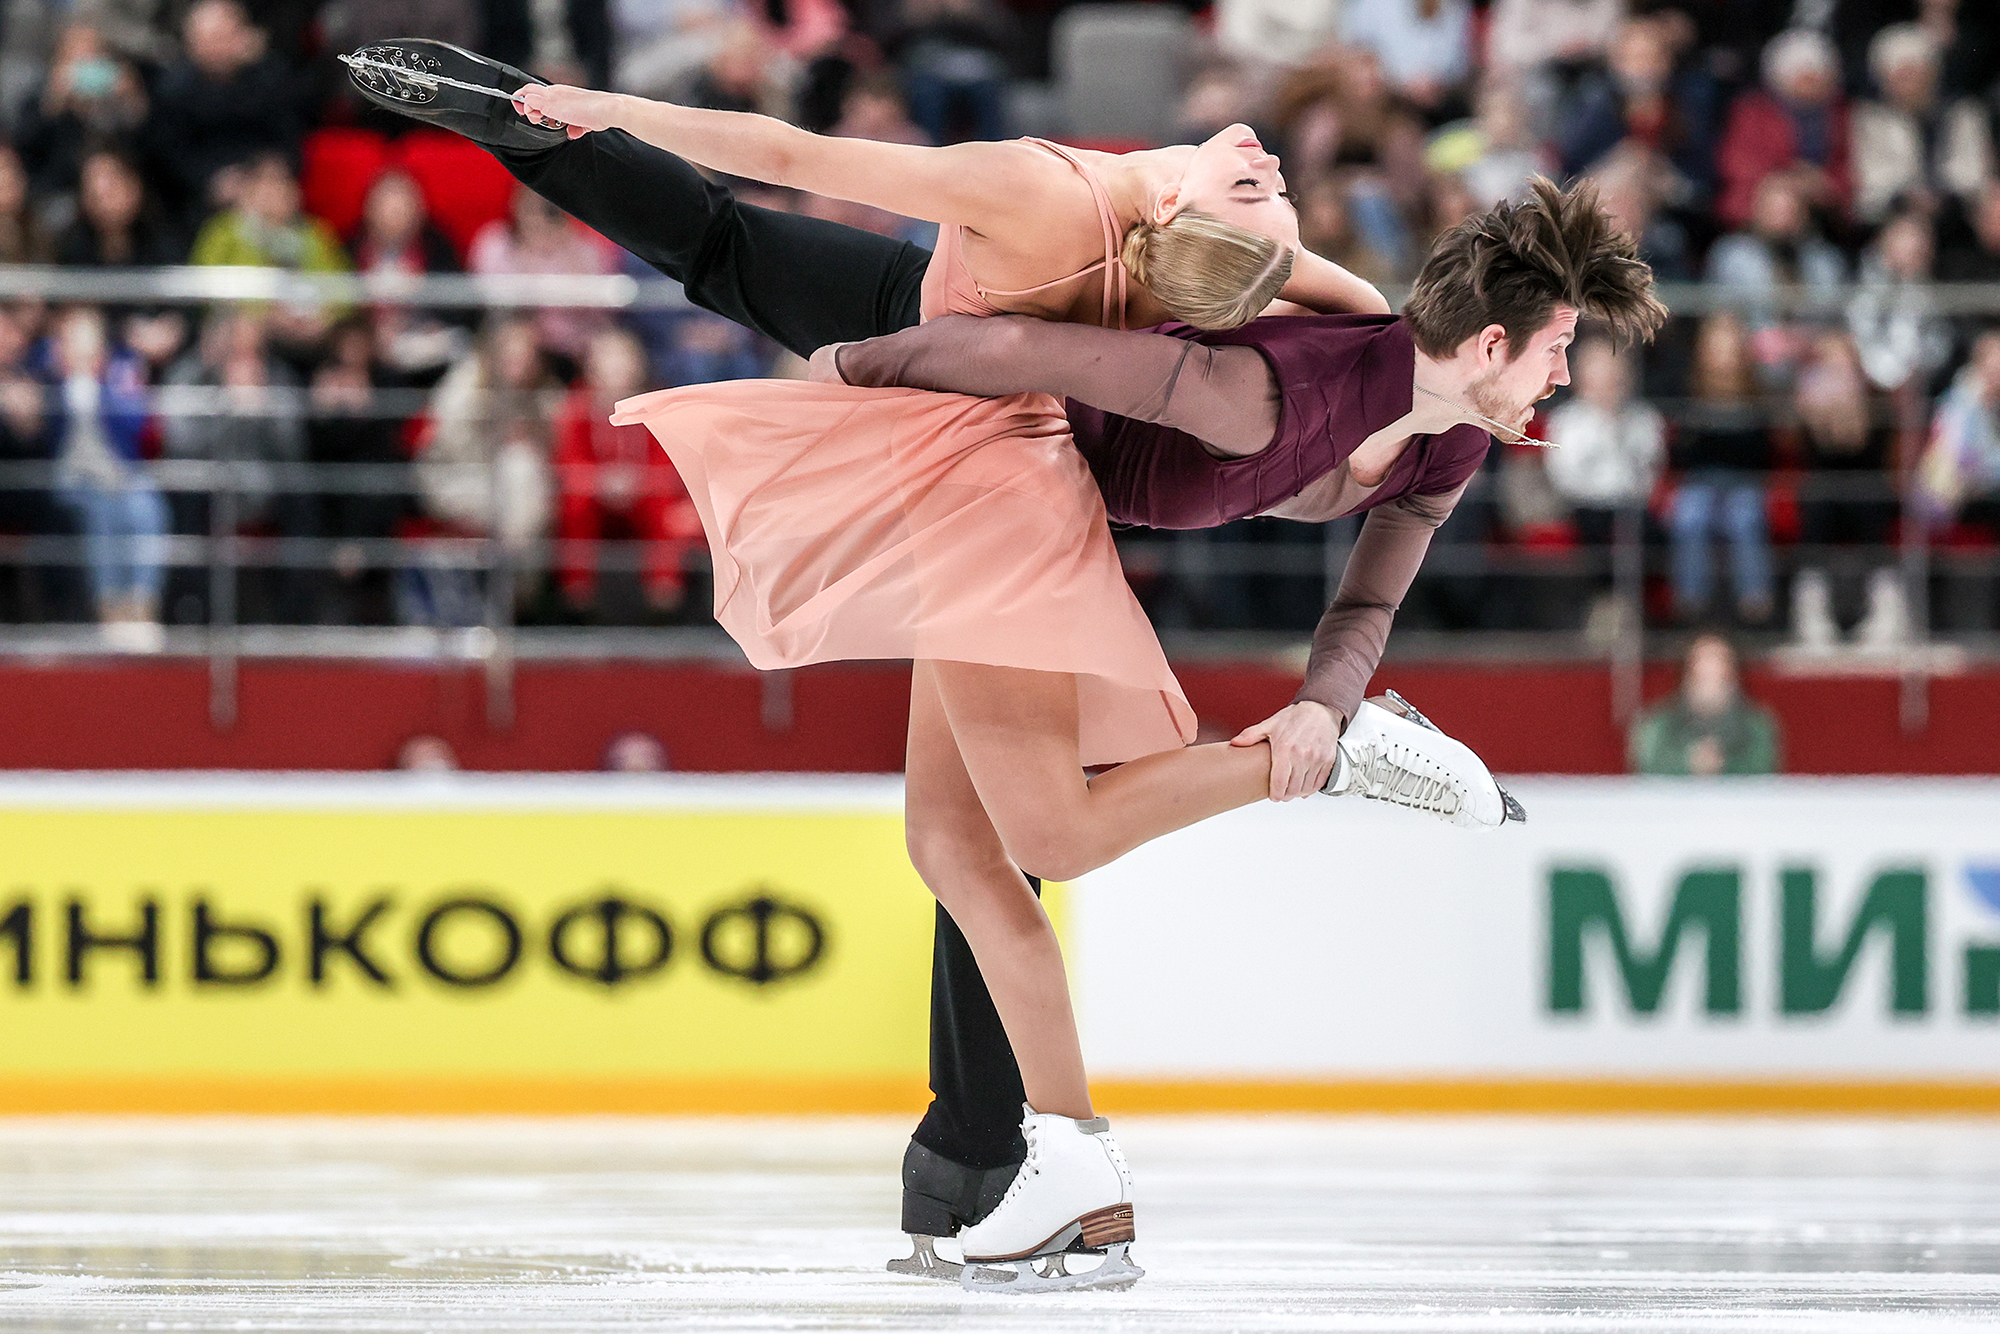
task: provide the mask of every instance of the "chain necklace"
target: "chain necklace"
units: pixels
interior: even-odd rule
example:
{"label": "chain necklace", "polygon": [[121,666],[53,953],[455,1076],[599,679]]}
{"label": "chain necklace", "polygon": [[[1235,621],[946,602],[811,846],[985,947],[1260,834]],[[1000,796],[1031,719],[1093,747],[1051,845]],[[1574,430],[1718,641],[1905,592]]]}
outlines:
{"label": "chain necklace", "polygon": [[1503,443],[1549,448],[1555,447],[1554,443],[1533,438],[1514,428],[1505,425],[1473,409],[1465,407],[1446,397],[1413,382],[1413,388],[1429,396],[1477,419],[1497,433],[1504,432],[1501,438]]}

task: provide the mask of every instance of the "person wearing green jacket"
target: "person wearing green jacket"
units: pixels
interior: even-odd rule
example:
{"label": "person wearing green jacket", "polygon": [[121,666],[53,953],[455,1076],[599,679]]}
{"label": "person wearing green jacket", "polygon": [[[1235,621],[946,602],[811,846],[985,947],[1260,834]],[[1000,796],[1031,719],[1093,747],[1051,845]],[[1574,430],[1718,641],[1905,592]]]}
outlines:
{"label": "person wearing green jacket", "polygon": [[[234,205],[211,217],[199,232],[189,259],[192,265],[271,267],[306,273],[344,273],[350,269],[349,260],[333,231],[322,221],[301,211],[301,190],[284,156],[266,153],[245,165],[232,193]],[[332,322],[345,314],[348,307],[315,303],[308,305],[285,305],[272,312],[269,328],[279,344],[314,346]]]}
{"label": "person wearing green jacket", "polygon": [[1681,688],[1641,715],[1632,728],[1629,744],[1630,769],[1637,774],[1676,776],[1759,775],[1779,772],[1781,759],[1778,721],[1772,711],[1743,695],[1736,655],[1728,641],[1718,634],[1702,634],[1689,647]]}

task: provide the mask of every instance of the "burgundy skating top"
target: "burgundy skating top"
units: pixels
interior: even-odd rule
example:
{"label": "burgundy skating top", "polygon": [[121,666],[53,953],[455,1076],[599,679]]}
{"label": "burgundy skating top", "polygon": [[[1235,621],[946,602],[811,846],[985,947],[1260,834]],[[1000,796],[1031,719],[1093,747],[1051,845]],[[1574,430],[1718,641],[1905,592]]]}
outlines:
{"label": "burgundy skating top", "polygon": [[[1275,383],[1277,420],[1267,448],[1241,458],[1218,458],[1189,433],[1161,423],[1104,411],[1102,395],[1067,404],[1076,445],[1088,460],[1115,521],[1166,529],[1197,529],[1267,512],[1335,469],[1373,433],[1406,415],[1412,408],[1414,347],[1405,325],[1394,316],[1265,317],[1234,331],[1207,332],[1184,325],[1166,325],[1153,332],[1214,347],[1247,346],[1261,354]],[[1439,495],[1452,492],[1478,471],[1491,440],[1485,430],[1467,424],[1435,436],[1416,436],[1395,462],[1382,485],[1355,508],[1364,510],[1410,494]]]}
{"label": "burgundy skating top", "polygon": [[1332,603],[1315,631],[1306,677],[1297,698],[1321,703],[1350,720],[1381,657],[1394,612],[1415,576],[1431,537],[1484,459],[1491,437],[1474,425],[1412,438],[1378,487],[1355,484],[1345,461],[1368,437],[1411,411],[1415,347],[1402,321],[1392,316],[1263,317],[1238,330],[1212,333],[1177,324],[1138,334],[1015,316],[941,318],[889,336],[837,348],[840,378],[856,386],[903,386],[989,396],[1034,391],[1064,398],[1077,447],[1089,463],[1114,522],[1191,530],[1266,512],[1313,522],[1371,510]]}

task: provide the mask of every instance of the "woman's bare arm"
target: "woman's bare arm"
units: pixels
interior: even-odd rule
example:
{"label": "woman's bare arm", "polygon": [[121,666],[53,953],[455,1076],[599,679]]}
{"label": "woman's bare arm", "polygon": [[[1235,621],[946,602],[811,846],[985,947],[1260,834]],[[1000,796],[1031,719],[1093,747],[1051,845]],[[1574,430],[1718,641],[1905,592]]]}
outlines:
{"label": "woman's bare arm", "polygon": [[813,134],[779,120],[756,114],[688,107],[627,95],[556,85],[531,85],[516,94],[516,103],[532,116],[568,123],[573,136],[617,127],[678,156],[720,172],[874,206],[909,217],[963,225],[984,233],[990,225],[1037,225],[1073,195],[1076,174],[1056,157],[1017,142],[972,142],[937,148]]}
{"label": "woman's bare arm", "polygon": [[1295,254],[1291,277],[1279,297],[1318,314],[1391,314],[1387,299],[1374,286],[1337,264],[1301,247]]}
{"label": "woman's bare arm", "polygon": [[1084,403],[1115,415],[1161,424],[1194,436],[1217,453],[1232,456],[1252,455],[1270,445],[1278,424],[1278,388],[1267,364],[1256,350],[1243,346],[1214,347],[1160,334],[1121,331],[1014,316],[979,317],[945,316],[891,335],[821,350],[814,362],[848,384],[863,387],[908,387],[992,397],[1022,392],[1040,392]]}

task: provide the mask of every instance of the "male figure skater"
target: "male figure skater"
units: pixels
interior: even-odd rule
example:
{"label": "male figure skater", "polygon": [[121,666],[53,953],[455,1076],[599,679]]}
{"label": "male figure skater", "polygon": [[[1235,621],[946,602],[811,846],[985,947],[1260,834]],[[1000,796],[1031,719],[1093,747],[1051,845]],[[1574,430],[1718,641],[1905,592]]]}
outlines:
{"label": "male figure skater", "polygon": [[[1366,509],[1368,516],[1333,601],[1315,633],[1305,682],[1293,703],[1237,738],[1271,743],[1274,800],[1323,791],[1377,797],[1467,823],[1450,790],[1351,734],[1343,738],[1430,539],[1482,462],[1492,429],[1518,439],[1539,401],[1568,380],[1566,351],[1581,315],[1604,319],[1621,338],[1650,337],[1664,318],[1647,268],[1583,189],[1564,193],[1543,182],[1525,205],[1505,205],[1442,236],[1398,319],[1379,309],[1348,315],[1264,319],[1223,334],[1176,326],[1134,333],[1011,317],[949,317],[918,328],[919,286],[930,255],[922,248],[830,223],[743,204],[684,162],[618,130],[579,136],[522,118],[508,101],[422,78],[424,72],[509,94],[538,79],[443,44],[409,39],[361,53],[419,71],[415,77],[354,71],[360,91],[383,106],[457,131],[485,145],[518,179],[684,286],[691,301],[761,332],[815,363],[815,375],[859,385],[897,385],[980,394],[1042,391],[1065,399],[1077,446],[1092,467],[1114,521],[1193,529],[1259,513],[1317,522]],[[905,1156],[903,1222],[917,1252],[891,1269],[956,1278],[931,1244],[986,1215],[1004,1193],[1025,1150],[1016,1129],[1023,1097],[1013,1056],[965,938],[939,908],[933,970],[931,1084],[935,1096]]]}

